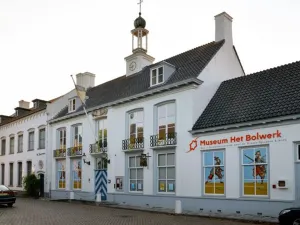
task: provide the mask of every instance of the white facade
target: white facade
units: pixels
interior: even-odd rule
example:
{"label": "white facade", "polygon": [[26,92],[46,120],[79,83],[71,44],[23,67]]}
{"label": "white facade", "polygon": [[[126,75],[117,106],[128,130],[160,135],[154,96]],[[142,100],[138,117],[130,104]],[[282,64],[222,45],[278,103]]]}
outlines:
{"label": "white facade", "polygon": [[[1,154],[0,158],[1,170],[1,182],[15,190],[21,191],[23,190],[22,183],[22,177],[26,176],[28,173],[33,172],[37,174],[44,174],[46,171],[46,135],[47,131],[46,127],[47,121],[46,109],[27,116],[26,116],[15,121],[2,126],[0,126],[1,146],[1,150],[5,151],[5,155]],[[11,168],[10,164],[12,164],[13,172],[9,172]],[[5,150],[3,145],[5,141]],[[45,185],[47,182],[45,179]]]}

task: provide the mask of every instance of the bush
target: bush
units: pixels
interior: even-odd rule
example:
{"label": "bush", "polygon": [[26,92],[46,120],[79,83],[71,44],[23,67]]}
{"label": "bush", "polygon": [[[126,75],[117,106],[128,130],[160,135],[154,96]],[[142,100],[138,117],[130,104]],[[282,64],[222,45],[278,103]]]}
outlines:
{"label": "bush", "polygon": [[38,197],[40,186],[40,181],[35,174],[31,174],[29,175],[24,177],[23,183],[24,187],[25,190],[28,195],[34,197]]}

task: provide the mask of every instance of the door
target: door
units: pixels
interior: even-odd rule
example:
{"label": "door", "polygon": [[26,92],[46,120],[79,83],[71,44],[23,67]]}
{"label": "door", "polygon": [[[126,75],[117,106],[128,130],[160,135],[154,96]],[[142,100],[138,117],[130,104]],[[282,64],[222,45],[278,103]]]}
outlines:
{"label": "door", "polygon": [[100,158],[96,158],[96,162],[95,177],[95,194],[101,194],[101,200],[103,201],[107,200],[107,166],[106,159]]}
{"label": "door", "polygon": [[39,174],[40,182],[40,197],[44,197],[44,174]]}

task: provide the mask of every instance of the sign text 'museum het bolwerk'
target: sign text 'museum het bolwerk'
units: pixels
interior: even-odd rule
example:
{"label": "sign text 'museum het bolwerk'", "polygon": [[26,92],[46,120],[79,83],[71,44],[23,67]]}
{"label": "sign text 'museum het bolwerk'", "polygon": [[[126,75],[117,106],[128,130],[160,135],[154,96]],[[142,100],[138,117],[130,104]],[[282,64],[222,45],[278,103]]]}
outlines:
{"label": "sign text 'museum het bolwerk'", "polygon": [[276,132],[270,133],[264,133],[256,132],[256,134],[248,134],[241,136],[232,136],[229,138],[218,139],[212,140],[203,140],[197,141],[198,137],[191,141],[189,145],[189,151],[186,152],[189,152],[194,151],[197,147],[199,144],[200,149],[209,148],[217,145],[222,146],[240,145],[244,145],[250,142],[253,144],[255,142],[271,142],[274,140],[278,140],[284,141],[284,140],[280,131],[278,129]]}
{"label": "sign text 'museum het bolwerk'", "polygon": [[240,136],[233,136],[229,138],[222,139],[216,140],[200,140],[200,146],[212,145],[225,144],[232,143],[245,142],[263,140],[278,138],[281,138],[281,133],[278,129],[276,132],[272,133],[270,133],[262,134],[258,132],[254,135],[246,134],[248,135]]}

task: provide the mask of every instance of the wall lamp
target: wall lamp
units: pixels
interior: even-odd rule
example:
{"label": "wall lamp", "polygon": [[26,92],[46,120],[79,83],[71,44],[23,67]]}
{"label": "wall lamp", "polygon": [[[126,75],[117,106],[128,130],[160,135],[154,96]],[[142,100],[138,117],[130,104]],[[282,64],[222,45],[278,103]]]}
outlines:
{"label": "wall lamp", "polygon": [[90,165],[90,161],[86,161],[85,159],[86,155],[84,152],[82,156],[83,158],[84,156],[83,161],[84,163],[88,165]]}

